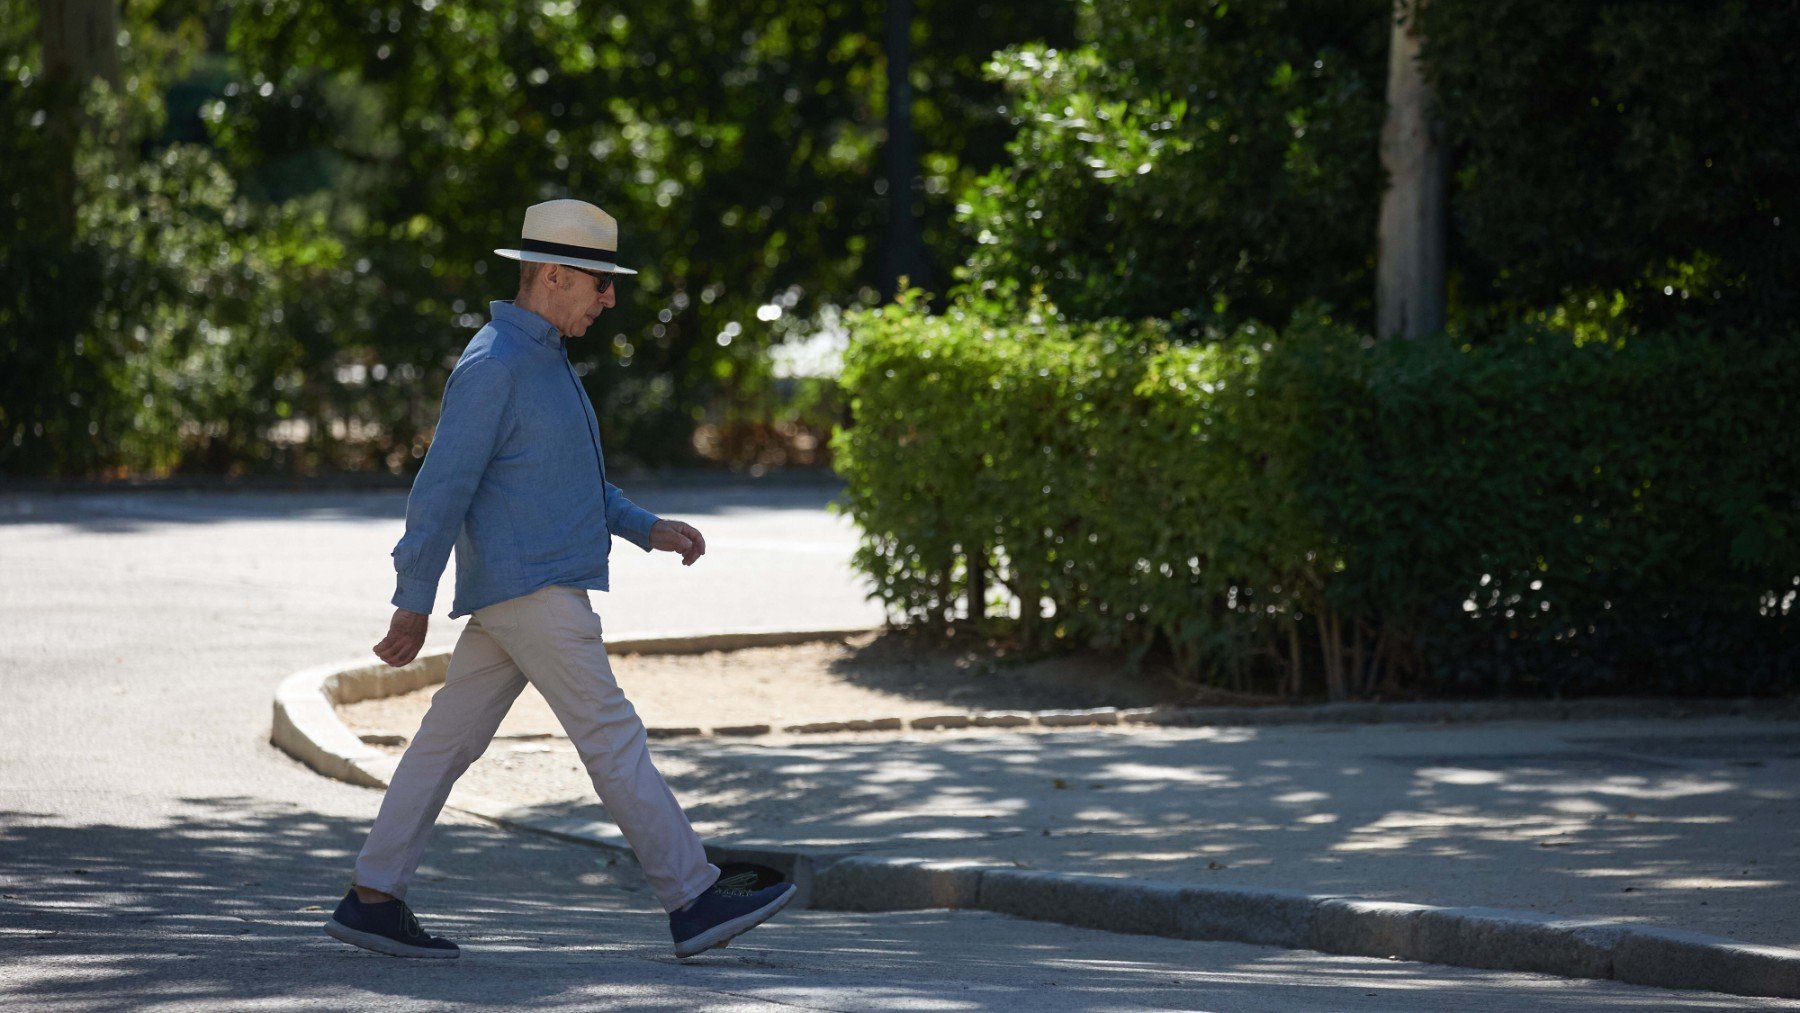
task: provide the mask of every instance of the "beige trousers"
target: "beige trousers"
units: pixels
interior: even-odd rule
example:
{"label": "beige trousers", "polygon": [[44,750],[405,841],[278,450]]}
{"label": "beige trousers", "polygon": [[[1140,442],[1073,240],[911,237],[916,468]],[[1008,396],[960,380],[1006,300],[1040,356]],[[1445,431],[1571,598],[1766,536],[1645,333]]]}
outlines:
{"label": "beige trousers", "polygon": [[658,899],[669,912],[682,907],[716,882],[720,871],[708,862],[700,840],[650,758],[644,726],[615,680],[602,637],[602,625],[584,589],[554,586],[475,611],[456,646],[444,681],[392,778],[371,831],[354,867],[355,884],[404,897],[433,825],[456,779],[484,752],[512,703],[529,680],[545,698],[575,746],[609,815],[630,843]]}

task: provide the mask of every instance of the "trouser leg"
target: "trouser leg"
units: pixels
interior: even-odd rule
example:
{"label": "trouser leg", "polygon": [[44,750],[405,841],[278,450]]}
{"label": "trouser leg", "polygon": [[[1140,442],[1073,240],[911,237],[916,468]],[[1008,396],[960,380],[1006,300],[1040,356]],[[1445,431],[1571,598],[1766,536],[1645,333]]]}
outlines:
{"label": "trouser leg", "polygon": [[476,617],[469,620],[456,646],[444,681],[393,775],[372,828],[355,864],[355,884],[404,897],[434,824],[457,778],[485,751],[504,716],[527,682],[516,664]]}
{"label": "trouser leg", "polygon": [[553,587],[492,607],[481,614],[527,677],[547,701],[576,748],[609,815],[630,843],[652,888],[665,910],[676,911],[715,883],[720,871],[707,861],[704,848],[675,797],[652,762],[643,723],[616,682],[604,644],[600,622],[582,589]]}

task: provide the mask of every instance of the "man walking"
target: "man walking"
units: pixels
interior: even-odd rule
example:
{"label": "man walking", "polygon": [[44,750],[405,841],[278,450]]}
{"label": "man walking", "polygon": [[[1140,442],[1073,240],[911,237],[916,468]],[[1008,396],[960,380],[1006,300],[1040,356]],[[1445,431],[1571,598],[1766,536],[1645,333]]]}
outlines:
{"label": "man walking", "polygon": [[393,552],[398,580],[390,629],[373,651],[391,666],[411,663],[423,644],[440,577],[454,543],[458,570],[451,618],[471,616],[456,646],[444,681],[394,774],[354,871],[353,885],[324,928],[337,939],[396,957],[457,957],[457,945],[424,932],[403,899],[433,824],[457,778],[483,753],[512,702],[529,681],[543,695],[574,744],[610,817],[627,838],[669,919],[677,956],[686,957],[720,945],[771,917],[794,897],[792,883],[753,891],[728,889],[650,757],[644,726],[614,679],[588,591],[608,589],[607,557],[614,534],[644,549],[675,552],[690,566],[707,551],[702,533],[682,521],[659,519],[607,482],[596,414],[568,359],[566,345],[616,302],[616,278],[637,272],[616,265],[617,223],[600,208],[577,200],[555,200],[527,208],[519,247],[495,252],[522,263],[517,299],[491,303],[491,320],[470,342],[447,382],[437,434],[409,495],[405,533]]}

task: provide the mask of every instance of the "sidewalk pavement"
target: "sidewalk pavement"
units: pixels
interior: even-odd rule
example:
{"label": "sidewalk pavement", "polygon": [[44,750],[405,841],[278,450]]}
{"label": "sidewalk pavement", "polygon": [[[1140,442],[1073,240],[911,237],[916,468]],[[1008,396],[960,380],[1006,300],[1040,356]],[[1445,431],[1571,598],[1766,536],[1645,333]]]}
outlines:
{"label": "sidewalk pavement", "polygon": [[296,770],[293,777],[360,800],[355,812],[321,813],[313,806],[244,799],[164,802],[160,819],[12,817],[0,832],[0,1009],[69,1011],[165,1010],[195,1013],[334,1011],[650,1010],[767,1013],[796,1011],[1005,1010],[1081,1013],[1095,1010],[1368,1011],[1583,1013],[1792,1009],[1792,1002],[1256,946],[1120,935],[969,910],[866,913],[792,909],[725,949],[685,962],[671,956],[666,923],[635,867],[595,850],[495,828],[451,812],[441,822],[415,892],[426,926],[465,945],[464,957],[452,962],[389,959],[338,943],[319,931],[373,811],[374,794]]}
{"label": "sidewalk pavement", "polygon": [[[1586,701],[1582,706],[1412,705],[1158,712],[1048,712],[1010,731],[986,719],[1025,721],[1026,715],[976,715],[973,728],[937,718],[715,729],[710,737],[663,738],[658,760],[717,860],[773,865],[800,886],[802,904],[829,910],[977,909],[1118,932],[1237,942],[1750,995],[1800,998],[1800,947],[1794,947],[1800,748],[1794,709],[1779,701]],[[629,853],[564,739],[504,739],[459,782],[451,807],[501,824]],[[329,705],[401,694],[442,676],[443,655],[397,670],[356,662],[295,673],[277,695],[274,742],[319,771],[361,784],[384,785],[401,750],[349,734]],[[619,651],[694,649],[694,636],[614,644]]]}
{"label": "sidewalk pavement", "polygon": [[[445,814],[418,884],[425,924],[469,945],[454,968],[385,958],[338,943],[320,932],[380,801],[379,793],[319,776],[269,745],[270,694],[291,674],[324,659],[366,654],[385,622],[403,495],[152,494],[0,498],[0,680],[7,692],[0,720],[0,1010],[431,1010],[646,1010],[1145,1009],[1318,1010],[1645,1010],[1781,1009],[1784,1002],[1271,948],[1126,936],[964,910],[868,914],[795,909],[715,955],[679,963],[670,953],[667,925],[636,869],[602,852]],[[695,569],[648,554],[618,554],[621,589],[607,618],[613,637],[657,628],[678,614],[708,628],[793,626],[795,614],[822,625],[871,627],[882,619],[844,565],[856,537],[821,509],[827,496],[785,491],[664,494],[632,484],[637,501],[701,525],[714,551]],[[427,650],[448,650],[460,624],[435,621]]]}
{"label": "sidewalk pavement", "polygon": [[[1800,948],[1800,727],[1793,723],[1711,718],[1697,721],[1510,722],[1462,726],[1402,725],[863,734],[657,743],[658,764],[711,844],[817,855],[863,854],[1217,886],[1246,886],[1432,905],[1489,907],[1708,933],[1754,943]],[[517,820],[549,827],[606,819],[567,740],[497,743],[464,777],[451,804],[474,797],[507,804]]]}
{"label": "sidewalk pavement", "polygon": [[[1421,705],[1129,712],[1045,712],[1024,728],[986,722],[1025,715],[976,715],[977,724],[867,719],[771,731],[766,724],[662,742],[658,760],[717,860],[773,865],[800,886],[802,905],[832,910],[978,909],[1119,932],[1238,942],[1761,996],[1800,998],[1795,842],[1800,740],[1793,707],[1756,701],[1588,701],[1580,705]],[[631,854],[590,789],[583,765],[565,739],[503,739],[466,774],[449,800],[454,811]],[[346,731],[329,704],[389,697],[398,727],[424,702],[399,695],[442,676],[444,655],[399,670],[355,662],[296,673],[276,696],[275,742],[322,773],[379,787],[392,772],[402,738],[380,751]],[[696,649],[696,637],[614,643],[618,651]]]}
{"label": "sidewalk pavement", "polygon": [[[327,658],[362,656],[385,622],[402,495],[155,494],[0,498],[0,609],[9,619],[0,654],[8,704],[0,718],[0,1008],[240,1010],[249,1009],[864,1009],[1603,1010],[1794,1008],[1786,1001],[1218,942],[1121,935],[966,910],[876,913],[794,909],[720,954],[679,964],[668,952],[667,928],[638,873],[610,854],[445,814],[417,887],[428,927],[470,944],[453,969],[383,958],[334,942],[319,931],[380,800],[379,793],[322,777],[269,745],[271,692],[292,674]],[[684,568],[662,556],[623,554],[608,622],[613,638],[659,629],[682,633],[818,625],[867,627],[882,620],[845,564],[856,537],[799,492],[662,493],[632,485],[637,501],[703,526],[712,549],[704,567]],[[436,621],[427,650],[448,650],[459,624]]]}

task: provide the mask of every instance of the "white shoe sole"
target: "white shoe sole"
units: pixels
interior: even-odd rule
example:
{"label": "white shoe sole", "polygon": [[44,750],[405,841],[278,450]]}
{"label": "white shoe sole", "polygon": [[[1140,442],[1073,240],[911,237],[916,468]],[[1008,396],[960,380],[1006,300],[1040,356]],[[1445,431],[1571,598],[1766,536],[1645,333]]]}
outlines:
{"label": "white shoe sole", "polygon": [[432,959],[456,959],[461,951],[409,946],[380,935],[352,929],[331,919],[324,926],[326,933],[343,942],[376,952],[397,957]]}
{"label": "white shoe sole", "polygon": [[709,949],[720,946],[737,936],[761,924],[783,909],[797,893],[797,888],[789,883],[787,890],[776,899],[761,908],[719,925],[703,933],[675,945],[676,956],[683,958],[696,955]]}

